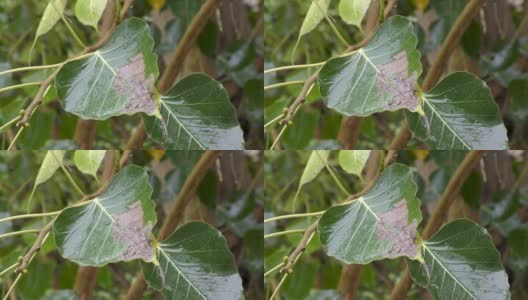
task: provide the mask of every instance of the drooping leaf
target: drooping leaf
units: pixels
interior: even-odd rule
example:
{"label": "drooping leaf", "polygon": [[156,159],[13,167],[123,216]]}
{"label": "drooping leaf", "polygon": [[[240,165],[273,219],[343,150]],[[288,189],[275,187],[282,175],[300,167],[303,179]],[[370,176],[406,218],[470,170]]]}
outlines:
{"label": "drooping leaf", "polygon": [[435,235],[429,240],[422,243],[421,254],[425,262],[425,266],[417,261],[408,261],[410,272],[414,281],[428,290],[435,299],[464,299],[497,300],[510,298],[508,278],[501,263],[499,253],[494,247],[490,236],[484,228],[470,220],[464,219],[458,219],[447,224]]}
{"label": "drooping leaf", "polygon": [[371,0],[340,0],[339,6],[338,8],[340,17],[349,24],[352,24],[358,27],[361,27],[361,23],[364,16],[369,7]]}
{"label": "drooping leaf", "polygon": [[310,32],[317,27],[321,20],[323,20],[326,14],[331,0],[313,0],[306,15],[301,27],[299,34],[299,39],[304,35]]}
{"label": "drooping leaf", "polygon": [[79,150],[75,151],[74,158],[74,162],[77,168],[82,172],[86,174],[92,175],[93,177],[97,177],[97,172],[101,163],[105,156],[106,150]]}
{"label": "drooping leaf", "polygon": [[457,72],[449,75],[431,90],[422,95],[425,117],[412,113],[406,112],[410,128],[417,137],[425,142],[431,150],[465,150],[476,149],[499,150],[508,149],[508,140],[506,131],[497,106],[486,83],[469,73]]}
{"label": "drooping leaf", "polygon": [[317,26],[321,21],[326,16],[328,8],[330,4],[331,0],[312,0],[311,4],[301,26],[300,30],[296,44],[294,48],[294,53],[297,46],[298,46],[303,35],[307,34],[317,27]]}
{"label": "drooping leaf", "polygon": [[327,106],[347,116],[367,116],[373,113],[387,111],[392,111],[404,108],[413,111],[418,111],[419,105],[417,79],[423,70],[420,61],[420,53],[416,50],[417,41],[411,21],[401,16],[395,16],[386,20],[372,39],[365,47],[345,56],[330,59],[322,68],[319,73],[318,78],[321,94]]}
{"label": "drooping leaf", "polygon": [[318,230],[323,248],[328,255],[346,263],[366,264],[375,260],[405,256],[413,259],[417,257],[419,249],[417,242],[417,227],[421,220],[420,202],[416,197],[417,187],[413,179],[413,172],[407,166],[399,164],[393,164],[384,171],[369,192],[351,203],[334,206],[327,210],[320,219],[318,225]]}
{"label": "drooping leaf", "polygon": [[339,153],[339,163],[342,168],[347,172],[351,174],[354,174],[361,177],[361,173],[369,157],[371,150],[341,150]]}
{"label": "drooping leaf", "polygon": [[61,18],[66,4],[66,0],[50,0],[45,10],[36,32],[35,40],[42,35],[50,31]]}
{"label": "drooping leaf", "polygon": [[119,25],[106,45],[93,53],[90,57],[69,62],[62,67],[55,81],[58,96],[65,110],[86,119],[102,120],[114,116],[143,112],[151,115],[156,113],[156,92],[154,88],[154,82],[158,75],[157,57],[152,51],[154,43],[149,34],[149,28],[146,22],[138,18],[128,18]]}
{"label": "drooping leaf", "polygon": [[82,23],[93,27],[97,29],[98,23],[107,4],[107,0],[77,0],[75,7],[75,14],[78,20]]}
{"label": "drooping leaf", "polygon": [[99,196],[92,200],[66,209],[59,215],[54,224],[53,231],[58,249],[62,256],[81,265],[100,266],[119,261],[130,261],[136,259],[151,261],[155,258],[155,252],[151,230],[157,221],[154,202],[150,199],[153,188],[148,184],[148,176],[145,170],[139,166],[129,165],[121,170],[114,178],[106,191]]}
{"label": "drooping leaf", "polygon": [[34,183],[35,187],[40,184],[50,179],[56,171],[61,165],[66,151],[60,150],[49,150],[46,154],[40,168]]}
{"label": "drooping leaf", "polygon": [[158,244],[156,251],[159,267],[152,264],[142,263],[142,267],[145,278],[151,287],[161,291],[166,299],[243,299],[243,293],[242,282],[234,263],[234,258],[229,250],[225,239],[220,232],[205,223],[199,222],[190,222],[180,227],[166,240]]}
{"label": "drooping leaf", "polygon": [[328,158],[331,152],[327,150],[315,150],[312,151],[301,176],[299,184],[299,187],[315,179],[322,169],[326,166]]}
{"label": "drooping leaf", "polygon": [[192,74],[181,80],[164,95],[159,100],[162,120],[156,117],[144,116],[145,127],[150,138],[159,143],[164,143],[168,149],[179,150],[200,150],[204,149],[227,150],[238,150],[244,148],[243,133],[236,118],[235,111],[229,99],[227,92],[220,83],[204,74]]}

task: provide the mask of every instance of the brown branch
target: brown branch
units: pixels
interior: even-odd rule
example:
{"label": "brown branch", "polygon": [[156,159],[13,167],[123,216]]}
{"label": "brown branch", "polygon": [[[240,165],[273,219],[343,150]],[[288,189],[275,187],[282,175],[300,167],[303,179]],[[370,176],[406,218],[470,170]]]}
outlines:
{"label": "brown branch", "polygon": [[[438,82],[444,71],[448,60],[453,51],[458,45],[463,35],[475,16],[479,13],[481,7],[485,4],[486,0],[471,0],[465,7],[461,14],[457,18],[450,31],[444,41],[433,63],[426,76],[422,85],[422,90],[427,91],[433,87]],[[411,137],[410,129],[406,120],[404,120],[404,123],[398,133],[390,144],[389,149],[399,150],[405,147]]]}
{"label": "brown branch", "polygon": [[311,236],[317,229],[318,221],[316,221],[308,227],[305,231],[301,240],[294,250],[290,255],[284,267],[282,268],[281,268],[280,272],[289,272],[292,270],[293,266],[297,259],[305,250],[308,242]]}
{"label": "brown branch", "polygon": [[[191,173],[187,178],[176,198],[170,212],[167,216],[157,236],[157,240],[161,241],[169,237],[183,219],[186,208],[195,197],[196,190],[210,168],[215,162],[218,157],[222,152],[210,150],[203,154],[199,161],[194,167]],[[142,272],[138,274],[127,294],[126,299],[131,300],[137,300],[142,299],[142,296],[147,286]]]}
{"label": "brown branch", "polygon": [[[481,158],[485,153],[485,151],[471,151],[466,156],[451,178],[440,199],[432,215],[428,221],[425,228],[422,233],[423,239],[426,240],[436,233],[443,223],[449,210],[449,208],[455,200],[463,184],[471,173],[475,166],[477,166]],[[395,286],[390,296],[390,300],[396,300],[405,299],[408,291],[412,285],[412,281],[409,272],[408,267],[406,267],[402,274],[399,281]]]}
{"label": "brown branch", "polygon": [[[22,117],[17,123],[17,126],[23,126],[28,123],[36,107],[42,103],[43,98],[46,91],[54,81],[61,68],[62,67],[58,67],[46,80],[41,83],[39,90],[37,94],[28,107],[26,108]],[[113,30],[116,26],[115,21],[107,32],[101,36],[99,40],[94,44],[85,48],[81,52],[69,59],[64,62],[66,62],[82,55],[90,53],[95,51],[104,45],[110,38],[112,34]],[[125,15],[129,7],[133,1],[125,1],[121,11],[121,15]]]}

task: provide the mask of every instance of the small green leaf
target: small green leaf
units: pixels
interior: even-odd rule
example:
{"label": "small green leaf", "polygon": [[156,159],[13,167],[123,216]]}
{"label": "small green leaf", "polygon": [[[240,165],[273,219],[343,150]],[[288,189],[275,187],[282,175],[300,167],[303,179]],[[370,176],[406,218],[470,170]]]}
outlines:
{"label": "small green leaf", "polygon": [[243,292],[242,281],[234,262],[234,258],[229,250],[225,239],[220,232],[205,223],[199,222],[190,222],[180,227],[165,241],[159,243],[156,251],[158,266],[152,264],[142,263],[142,267],[145,278],[151,287],[161,291],[165,298],[173,300],[180,299],[243,299]]}
{"label": "small green leaf", "polygon": [[77,0],[75,7],[75,14],[78,20],[82,23],[93,27],[97,29],[98,23],[107,4],[107,0]]}
{"label": "small green leaf", "polygon": [[331,0],[313,0],[306,15],[301,26],[298,38],[296,44],[294,48],[294,53],[303,35],[307,34],[317,27],[317,26],[325,17],[327,13],[328,8],[330,4]]}
{"label": "small green leaf", "polygon": [[313,0],[311,4],[300,29],[299,38],[304,35],[310,32],[317,27],[321,20],[323,20],[326,14],[331,0]]}
{"label": "small green leaf", "polygon": [[339,14],[343,20],[349,24],[352,24],[360,28],[361,28],[361,23],[364,16],[369,7],[371,0],[341,0],[339,4],[338,11],[339,9]]}
{"label": "small green leaf", "polygon": [[49,150],[46,154],[43,161],[36,178],[34,185],[35,187],[40,184],[50,179],[56,171],[61,165],[66,151],[62,150]]}
{"label": "small green leaf", "polygon": [[308,160],[304,170],[301,177],[299,184],[299,189],[303,185],[311,181],[317,177],[317,176],[326,165],[331,151],[325,150],[313,150]]}
{"label": "small green leaf", "polygon": [[61,18],[66,4],[66,0],[50,0],[45,10],[36,32],[35,40],[42,35],[50,31]]}
{"label": "small green leaf", "polygon": [[58,96],[65,110],[86,119],[104,120],[110,117],[141,112],[153,115],[157,112],[154,82],[158,76],[157,57],[153,52],[154,41],[149,34],[149,27],[144,20],[137,18],[128,18],[120,24],[114,32],[110,41],[102,48],[94,52],[90,57],[76,60],[69,62],[62,67],[55,81]]}
{"label": "small green leaf", "polygon": [[387,111],[395,111],[403,108],[413,111],[417,111],[420,105],[417,93],[418,89],[417,80],[423,70],[420,61],[420,53],[416,50],[417,42],[412,22],[401,16],[395,16],[386,20],[372,39],[365,47],[345,56],[330,59],[322,68],[319,73],[318,78],[321,94],[327,106],[347,116],[367,116],[373,113]]}
{"label": "small green leaf", "polygon": [[220,83],[204,74],[192,74],[181,80],[164,95],[160,97],[160,111],[162,119],[156,117],[144,116],[145,127],[150,138],[159,143],[165,144],[167,148],[175,150],[204,150],[208,149],[223,150],[237,150],[244,149],[243,133],[236,117],[235,110],[229,99],[227,92]]}
{"label": "small green leaf", "polygon": [[416,197],[417,187],[413,179],[413,172],[407,166],[400,164],[393,164],[384,171],[368,193],[350,203],[332,207],[325,212],[318,223],[318,230],[324,250],[327,254],[345,263],[366,264],[376,260],[405,256],[415,260],[419,252],[417,227],[421,220],[420,202]]}
{"label": "small green leaf", "polygon": [[357,176],[361,177],[361,173],[369,157],[371,150],[341,150],[339,153],[339,163],[342,168],[348,173],[357,175]]}
{"label": "small green leaf", "polygon": [[439,232],[429,240],[424,242],[421,247],[421,255],[425,262],[425,266],[417,261],[408,261],[411,276],[416,283],[426,288],[432,294],[435,299],[468,299],[493,300],[510,299],[508,278],[501,263],[499,252],[494,248],[491,237],[483,227],[467,219],[459,219],[450,222],[441,228]]}
{"label": "small green leaf", "polygon": [[106,150],[79,150],[75,151],[74,158],[74,162],[77,168],[82,172],[86,174],[92,175],[92,176],[97,178],[97,172],[101,163],[105,156]]}
{"label": "small green leaf", "polygon": [[449,75],[431,90],[423,94],[423,110],[426,117],[406,112],[410,128],[417,137],[425,142],[430,149],[435,150],[501,150],[508,149],[508,139],[506,129],[500,115],[499,109],[492,96],[489,88],[486,83],[468,72],[457,72]]}
{"label": "small green leaf", "polygon": [[100,266],[120,261],[129,261],[137,259],[153,262],[155,251],[153,244],[151,231],[157,221],[154,202],[150,199],[152,191],[146,171],[140,166],[130,165],[121,170],[114,178],[106,191],[94,199],[66,209],[58,216],[53,226],[53,231],[58,249],[62,256],[81,265]]}

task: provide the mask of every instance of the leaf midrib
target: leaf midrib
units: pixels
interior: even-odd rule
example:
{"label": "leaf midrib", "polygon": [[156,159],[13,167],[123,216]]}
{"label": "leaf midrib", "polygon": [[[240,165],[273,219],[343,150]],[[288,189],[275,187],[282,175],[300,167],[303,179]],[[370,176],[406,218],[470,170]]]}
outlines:
{"label": "leaf midrib", "polygon": [[185,275],[174,263],[171,259],[169,255],[158,245],[157,248],[165,257],[168,261],[176,270],[193,288],[196,292],[197,291],[200,296],[204,298],[203,299],[207,300],[207,297],[201,293],[201,292]]}
{"label": "leaf midrib", "polygon": [[423,243],[422,247],[430,253],[433,259],[437,261],[439,265],[443,268],[444,272],[448,274],[459,286],[463,288],[464,291],[473,298],[473,299],[478,300],[471,292],[467,290],[465,286],[460,282],[458,280],[442,263],[439,259],[432,251],[429,247],[427,247],[426,243]]}
{"label": "leaf midrib", "polygon": [[[428,104],[431,109],[431,111],[437,115],[445,126],[449,129],[456,138],[469,150],[471,150],[471,147],[465,143],[465,142],[449,124],[449,123],[445,121],[442,115],[435,109],[433,105],[429,102],[427,97],[423,96],[424,103]],[[430,126],[432,125],[431,123]]]}
{"label": "leaf midrib", "polygon": [[206,149],[198,140],[194,135],[190,133],[188,129],[181,123],[179,119],[170,109],[170,108],[165,102],[162,98],[160,98],[160,102],[167,110],[169,114],[173,116],[173,117],[189,136],[204,150]]}

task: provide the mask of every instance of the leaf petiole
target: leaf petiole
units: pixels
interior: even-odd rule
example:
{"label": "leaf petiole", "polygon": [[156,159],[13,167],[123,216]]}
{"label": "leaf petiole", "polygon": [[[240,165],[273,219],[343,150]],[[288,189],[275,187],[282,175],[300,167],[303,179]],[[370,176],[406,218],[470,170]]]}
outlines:
{"label": "leaf petiole", "polygon": [[276,88],[277,88],[290,85],[303,84],[306,82],[304,81],[291,81],[289,82],[284,82],[276,84],[269,85],[264,87],[264,91],[269,90]]}
{"label": "leaf petiole", "polygon": [[303,233],[306,231],[303,229],[295,229],[293,230],[289,230],[278,232],[273,233],[266,235],[264,235],[264,239],[280,236],[285,235],[299,233]]}
{"label": "leaf petiole", "polygon": [[14,236],[21,235],[29,233],[38,233],[41,231],[36,229],[32,229],[30,230],[26,230],[14,232],[9,233],[0,235],[0,239]]}

